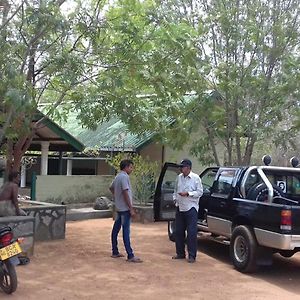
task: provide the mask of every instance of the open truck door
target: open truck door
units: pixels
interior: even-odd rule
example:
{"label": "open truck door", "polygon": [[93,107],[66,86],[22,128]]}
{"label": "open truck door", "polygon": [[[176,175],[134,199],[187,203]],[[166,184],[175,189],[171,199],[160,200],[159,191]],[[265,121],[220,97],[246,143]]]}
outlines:
{"label": "open truck door", "polygon": [[163,167],[157,184],[155,193],[154,198],[154,221],[171,221],[175,219],[175,214],[176,210],[175,205],[173,199],[173,194],[176,180],[177,176],[180,172],[179,165],[174,163],[165,163]]}

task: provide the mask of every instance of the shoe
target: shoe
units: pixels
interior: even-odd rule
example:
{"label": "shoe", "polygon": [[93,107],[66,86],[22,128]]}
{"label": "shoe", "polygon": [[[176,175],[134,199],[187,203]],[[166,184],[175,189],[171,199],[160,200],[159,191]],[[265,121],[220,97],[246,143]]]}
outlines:
{"label": "shoe", "polygon": [[140,258],[133,256],[135,257],[133,257],[129,259],[127,259],[127,262],[138,263],[142,263],[143,262]]}
{"label": "shoe", "polygon": [[185,256],[177,255],[173,256],[172,255],[172,259],[185,259]]}
{"label": "shoe", "polygon": [[111,255],[112,258],[117,258],[124,257],[124,255],[120,253],[116,254]]}
{"label": "shoe", "polygon": [[28,265],[26,264],[30,263],[30,258],[26,256],[18,256],[19,261],[19,265]]}
{"label": "shoe", "polygon": [[188,263],[195,263],[196,260],[194,259],[196,258],[190,257],[188,259]]}

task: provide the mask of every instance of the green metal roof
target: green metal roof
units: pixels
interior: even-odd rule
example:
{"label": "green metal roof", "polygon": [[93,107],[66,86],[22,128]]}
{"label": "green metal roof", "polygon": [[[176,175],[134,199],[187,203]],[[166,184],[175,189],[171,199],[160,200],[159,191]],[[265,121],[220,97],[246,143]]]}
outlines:
{"label": "green metal roof", "polygon": [[32,122],[36,122],[42,119],[42,124],[45,125],[38,128],[33,139],[29,148],[29,150],[40,150],[40,145],[41,141],[49,141],[50,143],[49,150],[52,151],[80,152],[82,152],[86,146],[68,132],[61,127],[56,123],[43,114],[42,112],[38,111],[34,116]]}
{"label": "green metal roof", "polygon": [[135,152],[141,147],[149,142],[154,135],[154,133],[147,132],[141,136],[139,135],[130,133],[126,125],[121,121],[116,118],[113,118],[108,121],[100,123],[95,130],[84,128],[79,124],[81,123],[77,119],[75,114],[69,114],[68,121],[61,126],[75,137],[82,143],[87,147],[96,148],[102,151],[131,151]]}

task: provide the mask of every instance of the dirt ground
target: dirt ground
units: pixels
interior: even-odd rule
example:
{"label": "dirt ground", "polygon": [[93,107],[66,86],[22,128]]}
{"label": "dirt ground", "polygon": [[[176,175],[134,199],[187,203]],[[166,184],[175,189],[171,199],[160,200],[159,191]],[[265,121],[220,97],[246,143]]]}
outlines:
{"label": "dirt ground", "polygon": [[[110,232],[113,220],[109,219],[94,220],[71,222],[67,223],[66,239],[52,242],[38,242],[35,247],[35,253],[29,265],[17,267],[19,283],[17,291],[11,296],[0,293],[0,299],[34,299],[45,300],[52,299],[56,300],[91,299],[170,299],[229,299],[234,300],[239,299],[300,299],[300,254],[290,259],[284,259],[279,256],[275,256],[273,266],[262,270],[252,275],[244,275],[234,270],[230,262],[227,246],[199,238],[198,257],[196,264],[188,264],[185,260],[175,261],[170,258],[174,253],[174,244],[168,240],[165,223],[144,224],[132,223],[132,244],[136,255],[143,259],[145,263],[139,264],[128,263],[124,258],[110,259]],[[120,240],[120,249],[124,253],[122,241]]]}

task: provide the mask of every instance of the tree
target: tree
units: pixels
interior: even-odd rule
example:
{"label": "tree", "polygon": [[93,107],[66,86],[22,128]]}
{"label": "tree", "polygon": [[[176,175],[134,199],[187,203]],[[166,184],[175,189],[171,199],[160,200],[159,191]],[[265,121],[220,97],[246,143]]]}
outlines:
{"label": "tree", "polygon": [[186,142],[191,132],[202,128],[203,134],[191,149],[205,163],[212,161],[221,164],[219,144],[223,144],[226,153],[225,164],[249,164],[255,144],[270,137],[287,112],[297,105],[299,86],[299,58],[298,54],[299,26],[299,8],[296,0],[257,0],[245,1],[173,0],[157,1],[153,0],[75,1],[70,13],[63,13],[64,0],[24,1],[15,2],[2,0],[1,39],[1,84],[0,142],[4,137],[11,168],[19,169],[20,158],[26,150],[35,132],[31,122],[33,114],[41,103],[50,103],[43,112],[52,117],[63,118],[71,108],[77,110],[82,124],[91,127],[115,114],[128,125],[130,130],[142,134],[148,130],[155,131],[162,140],[178,148]]}
{"label": "tree", "polygon": [[[190,111],[188,116],[192,126],[199,122],[206,134],[194,144],[192,151],[200,157],[207,159],[207,150],[211,153],[211,160],[219,164],[221,151],[216,147],[221,143],[227,152],[223,163],[230,165],[235,164],[243,165],[249,164],[255,144],[259,142],[265,142],[271,139],[277,143],[281,142],[279,138],[284,135],[286,140],[290,135],[290,123],[278,131],[278,126],[282,124],[298,105],[299,89],[299,5],[298,1],[275,0],[271,1],[254,0],[250,1],[216,1],[201,0],[197,1],[165,1],[166,11],[171,12],[170,19],[186,20],[194,28],[198,29],[198,37],[196,42],[198,62],[196,66],[191,66],[199,75],[200,82],[199,89],[196,81],[193,89],[197,96],[189,105]],[[203,78],[205,78],[207,90],[215,91],[211,95],[207,93],[203,95]],[[272,136],[275,132],[278,136]]]}
{"label": "tree", "polygon": [[[175,147],[182,145],[192,131],[202,128],[203,133],[200,139],[196,140],[191,150],[195,154],[205,163],[209,162],[244,165],[250,163],[255,145],[271,139],[280,144],[279,136],[291,137],[289,124],[280,130],[279,126],[298,105],[297,100],[299,93],[299,8],[298,1],[276,0],[271,1],[257,0],[246,1],[180,0],[166,0],[147,9],[138,2],[119,1],[117,6],[110,11],[110,27],[116,29],[115,20],[122,19],[125,23],[119,22],[118,33],[112,42],[121,50],[116,52],[116,63],[128,59],[131,63],[117,69],[118,75],[107,73],[109,80],[114,77],[112,95],[124,98],[123,104],[118,103],[118,107],[111,107],[111,111],[119,114],[132,130],[139,132],[146,130],[153,130],[161,133],[163,138]],[[124,52],[124,48],[118,42],[118,36],[126,37],[130,52]],[[97,119],[98,106],[94,105],[92,114],[84,114],[90,121]],[[136,101],[138,94],[145,94],[149,97],[140,98]],[[131,8],[138,3],[140,10]],[[176,121],[172,126],[169,117]],[[122,18],[122,14],[127,14],[127,19]],[[129,114],[123,113],[126,108]]]}
{"label": "tree", "polygon": [[[37,129],[42,124],[42,119],[33,124],[32,120],[38,108],[43,107],[43,113],[58,120],[65,117],[70,109],[76,109],[83,124],[91,127],[113,115],[118,115],[134,128],[136,124],[140,125],[144,112],[150,122],[137,127],[141,132],[154,126],[159,127],[161,117],[167,114],[161,107],[167,108],[168,112],[175,113],[175,91],[166,96],[166,91],[185,90],[184,74],[174,73],[174,80],[170,81],[162,71],[164,67],[182,70],[181,59],[191,59],[188,43],[181,43],[190,38],[185,24],[175,27],[164,22],[161,24],[154,12],[159,5],[152,0],[144,1],[132,0],[112,1],[74,1],[70,12],[66,13],[65,0],[24,1],[14,1],[2,0],[1,13],[1,88],[0,145],[6,150],[8,171],[19,169],[22,157],[30,144]],[[138,94],[153,93],[154,90],[157,95],[150,99],[140,98]],[[159,65],[158,59],[162,59],[167,63]],[[167,58],[171,55],[177,60],[173,61]],[[165,50],[160,53],[159,46],[163,46]],[[185,58],[181,52],[188,54]],[[153,115],[148,113],[153,109]]]}
{"label": "tree", "polygon": [[38,105],[47,97],[56,97],[50,112],[66,98],[68,92],[82,81],[84,73],[81,66],[83,54],[78,54],[77,50],[80,37],[74,30],[77,21],[72,21],[72,17],[65,17],[60,10],[65,0],[51,1],[2,1],[1,48],[1,83],[0,87],[1,113],[0,124],[2,128],[0,142],[6,151],[8,171],[19,169],[22,156],[28,148],[37,129],[42,120],[40,120],[33,125],[32,120],[37,111]]}

